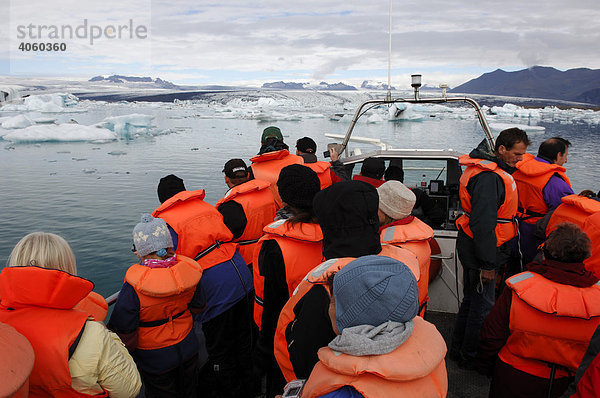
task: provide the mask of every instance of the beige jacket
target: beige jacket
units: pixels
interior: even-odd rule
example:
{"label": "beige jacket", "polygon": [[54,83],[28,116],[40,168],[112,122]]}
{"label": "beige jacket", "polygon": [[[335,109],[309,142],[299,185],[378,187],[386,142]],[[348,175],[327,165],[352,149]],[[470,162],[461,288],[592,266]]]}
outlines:
{"label": "beige jacket", "polygon": [[138,395],[141,385],[140,375],[132,358],[118,336],[107,329],[104,324],[96,321],[88,320],[76,349],[68,363],[72,381],[72,387],[79,392],[92,395],[102,393],[102,389],[106,390],[111,397],[122,398],[134,397]]}

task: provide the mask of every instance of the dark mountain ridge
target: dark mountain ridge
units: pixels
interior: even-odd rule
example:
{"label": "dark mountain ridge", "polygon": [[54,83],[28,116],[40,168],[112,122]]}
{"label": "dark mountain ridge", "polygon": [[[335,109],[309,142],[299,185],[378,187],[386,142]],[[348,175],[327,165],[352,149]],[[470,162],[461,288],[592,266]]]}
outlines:
{"label": "dark mountain ridge", "polygon": [[450,90],[455,93],[481,94],[552,99],[586,103],[600,105],[600,70],[594,70],[586,68],[580,68],[561,71],[551,67],[534,66],[534,67],[513,72],[509,72],[499,69],[482,75]]}

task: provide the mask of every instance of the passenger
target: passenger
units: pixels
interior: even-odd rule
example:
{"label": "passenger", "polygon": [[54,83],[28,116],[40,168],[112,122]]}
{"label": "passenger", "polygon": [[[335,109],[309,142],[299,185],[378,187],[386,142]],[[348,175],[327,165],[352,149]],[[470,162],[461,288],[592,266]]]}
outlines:
{"label": "passenger", "polygon": [[27,338],[33,347],[35,355],[34,367],[29,380],[30,385],[29,392],[32,397],[37,396],[61,397],[109,395],[113,397],[136,397],[141,387],[141,381],[136,365],[117,335],[107,330],[105,326],[82,311],[74,309],[75,305],[87,296],[93,290],[93,282],[77,276],[75,257],[68,243],[61,237],[52,233],[36,232],[23,237],[12,250],[7,265],[0,273],[0,321],[10,325]]}
{"label": "passenger", "polygon": [[195,293],[203,271],[196,261],[182,255],[174,255],[171,235],[164,220],[143,213],[140,223],[133,228],[133,240],[139,262],[129,268],[109,322],[109,328],[117,333],[134,357],[141,374],[147,397],[195,397],[199,373],[198,364],[199,345],[194,332],[192,314],[188,308],[194,299],[199,302],[196,306],[201,308],[202,304]]}
{"label": "passenger", "polygon": [[274,220],[278,207],[271,190],[269,188],[271,184],[265,180],[250,179],[250,174],[243,159],[231,159],[224,165],[225,182],[229,188],[225,196],[216,203],[216,208],[223,216],[223,220],[225,224],[233,234],[233,241],[238,243],[238,250],[251,270],[254,253],[258,240],[263,234],[262,229]]}
{"label": "passenger", "polygon": [[279,220],[264,228],[265,234],[259,241],[255,255],[254,279],[255,295],[254,319],[260,330],[255,357],[261,366],[267,373],[267,396],[272,397],[283,389],[285,381],[275,360],[273,352],[273,340],[280,312],[298,284],[307,273],[321,262],[323,257],[322,233],[312,207],[313,198],[320,189],[320,184],[316,173],[303,165],[291,165],[283,168],[277,183],[281,197],[291,216],[286,220]]}
{"label": "passenger", "polygon": [[164,219],[170,228],[176,254],[195,259],[204,271],[199,284],[201,298],[206,299],[206,304],[202,312],[194,318],[202,324],[209,360],[206,369],[214,374],[206,375],[207,381],[213,382],[217,397],[242,397],[252,394],[248,386],[252,385],[251,344],[252,338],[251,301],[254,295],[252,276],[242,257],[236,249],[236,243],[232,242],[233,235],[225,225],[222,216],[214,207],[203,200],[205,195],[204,190],[186,191],[182,180],[173,175],[162,178],[158,186],[158,196],[162,204],[151,215]]}
{"label": "passenger", "polygon": [[536,230],[536,234],[540,236],[547,236],[560,224],[564,222],[570,222],[582,228],[587,218],[600,210],[600,200],[597,198],[591,198],[584,196],[574,194],[566,196],[561,199],[562,203],[555,209],[549,213],[537,223]]}
{"label": "passenger", "polygon": [[330,283],[331,299],[328,311],[333,329],[337,335],[329,344],[318,352],[319,359],[304,387],[302,397],[446,397],[448,385],[445,363],[446,345],[443,338],[434,325],[417,316],[419,306],[417,281],[409,268],[399,261],[383,256],[365,256],[352,261],[334,275]]}
{"label": "passenger", "polygon": [[307,378],[318,361],[317,353],[318,349],[327,345],[335,336],[327,311],[330,299],[328,291],[325,286],[327,278],[357,257],[374,254],[390,257],[400,261],[407,265],[418,280],[419,268],[416,256],[410,251],[390,245],[381,245],[378,232],[378,221],[377,217],[378,203],[377,191],[371,185],[358,181],[339,182],[315,195],[313,206],[323,232],[323,255],[326,261],[312,270],[300,283],[282,310],[278,322],[275,337],[275,356],[285,378],[289,381],[299,378]]}
{"label": "passenger", "polygon": [[304,161],[304,165],[316,172],[321,183],[321,190],[331,185],[336,182],[349,180],[349,177],[345,167],[341,161],[339,161],[339,157],[335,148],[330,148],[329,151],[331,162],[322,161],[318,161],[316,156],[317,146],[315,142],[309,137],[304,137],[297,140],[296,145],[296,154],[302,157]]}
{"label": "passenger", "polygon": [[258,154],[250,159],[252,163],[250,167],[254,178],[267,181],[271,183],[271,189],[279,207],[281,207],[281,199],[278,193],[276,183],[280,172],[283,167],[293,164],[301,164],[304,162],[301,156],[295,155],[289,153],[289,147],[284,143],[283,136],[279,128],[274,126],[271,126],[264,129],[261,138],[261,147]]}
{"label": "passenger", "polygon": [[[515,275],[506,281],[508,288],[504,290],[485,321],[481,335],[477,366],[481,372],[493,376],[490,391],[490,397],[559,397],[573,379],[573,374],[581,362],[591,337],[600,323],[600,288],[598,278],[584,268],[583,260],[590,256],[590,240],[580,228],[570,223],[562,223],[550,235],[544,244],[542,261],[528,264],[528,271]],[[556,372],[552,381],[552,365]],[[552,394],[547,393],[551,382]]]}
{"label": "passenger", "polygon": [[568,140],[558,137],[553,137],[542,142],[539,147],[537,157],[530,154],[525,154],[522,161],[516,163],[517,171],[512,175],[517,184],[519,200],[519,238],[523,264],[526,264],[533,260],[537,252],[537,247],[545,240],[535,237],[536,223],[547,213],[560,205],[562,197],[573,194],[569,179],[565,174],[566,170],[563,166],[567,161],[568,149],[571,144]]}
{"label": "passenger", "polygon": [[514,172],[516,163],[521,160],[530,142],[525,131],[513,127],[501,132],[497,138],[493,152],[488,148],[487,141],[483,141],[468,155],[460,156],[460,165],[467,166],[460,179],[460,193],[461,205],[465,212],[457,221],[458,234],[457,241],[457,252],[463,267],[463,299],[461,303],[454,328],[449,356],[451,360],[458,361],[460,367],[472,368],[472,362],[476,355],[478,340],[482,324],[494,303],[497,271],[509,260],[510,252],[508,243],[517,233],[517,228],[513,220],[517,212],[518,202],[516,185],[510,173]]}
{"label": "passenger", "polygon": [[383,184],[385,182],[382,180],[385,170],[385,161],[382,159],[370,157],[364,160],[362,164],[360,174],[353,176],[353,180],[357,180],[362,181],[368,183],[376,188]]}
{"label": "passenger", "polygon": [[[416,199],[411,215],[415,216],[428,225],[433,228],[439,228],[446,220],[446,216],[447,216],[434,200],[432,200],[426,191],[420,188],[410,188],[415,195]],[[390,181],[394,180],[404,183],[404,172],[403,168],[394,164],[394,160],[391,160],[389,165],[384,174],[384,181]]]}
{"label": "passenger", "polygon": [[416,256],[419,263],[420,278],[418,288],[420,309],[419,313],[423,315],[428,299],[428,290],[431,249],[429,242],[434,236],[434,230],[416,217],[410,215],[415,202],[415,196],[412,191],[399,181],[387,181],[377,189],[379,196],[379,208],[378,213],[380,226],[379,231],[382,243],[394,245],[412,251]]}
{"label": "passenger", "polygon": [[594,333],[592,337],[582,360],[575,374],[574,380],[569,386],[562,396],[564,398],[570,397],[575,398],[596,398],[600,389],[600,325]]}

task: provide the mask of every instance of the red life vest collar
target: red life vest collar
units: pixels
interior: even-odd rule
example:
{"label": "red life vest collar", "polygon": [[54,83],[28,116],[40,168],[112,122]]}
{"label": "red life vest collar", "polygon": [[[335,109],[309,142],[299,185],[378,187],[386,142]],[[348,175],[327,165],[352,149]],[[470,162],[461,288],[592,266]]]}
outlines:
{"label": "red life vest collar", "polygon": [[160,213],[175,205],[179,202],[185,202],[186,200],[195,199],[204,200],[205,194],[205,190],[197,190],[193,191],[182,191],[176,194],[161,204],[158,208],[153,211],[152,216],[158,218]]}
{"label": "red life vest collar", "polygon": [[28,306],[61,309],[71,309],[91,292],[94,286],[91,281],[56,269],[50,269],[34,266],[17,266],[2,268],[0,282],[0,303],[2,307],[18,308]]}
{"label": "red life vest collar", "polygon": [[267,234],[270,234],[292,239],[311,242],[318,242],[323,240],[323,235],[319,224],[307,223],[297,223],[293,225],[285,220],[278,220],[266,226],[263,231]]}
{"label": "red life vest collar", "polygon": [[263,180],[253,179],[233,187],[225,194],[223,198],[218,201],[214,206],[218,208],[222,203],[235,199],[236,197],[244,194],[269,188],[272,184],[270,182]]}
{"label": "red life vest collar", "polygon": [[272,160],[277,160],[282,159],[289,155],[289,150],[285,149],[283,149],[278,151],[268,152],[262,154],[256,155],[251,158],[250,157],[250,161],[254,163],[257,162],[262,162]]}
{"label": "red life vest collar", "polygon": [[198,284],[202,273],[202,269],[196,261],[182,255],[177,255],[178,262],[170,268],[152,268],[137,264],[132,265],[127,271],[125,279],[135,290],[151,297],[166,297],[181,293],[192,288]]}
{"label": "red life vest collar", "polygon": [[510,278],[506,281],[507,285],[516,293],[519,298],[534,308],[545,313],[575,318],[587,319],[600,316],[600,281],[588,288],[580,288],[573,286],[560,284],[549,280],[536,273],[528,271],[516,275]]}

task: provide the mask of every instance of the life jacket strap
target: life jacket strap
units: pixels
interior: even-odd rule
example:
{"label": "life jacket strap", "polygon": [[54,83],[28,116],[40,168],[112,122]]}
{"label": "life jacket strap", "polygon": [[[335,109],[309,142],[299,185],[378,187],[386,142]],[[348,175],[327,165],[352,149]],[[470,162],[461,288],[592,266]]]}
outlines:
{"label": "life jacket strap", "polygon": [[518,207],[518,216],[521,220],[525,220],[536,217],[544,217],[546,214],[533,211],[534,210],[525,209],[521,207]]}
{"label": "life jacket strap", "polygon": [[[496,218],[497,223],[504,224],[513,223],[515,222],[515,218]],[[470,218],[470,213],[466,212],[464,212],[464,215]]]}
{"label": "life jacket strap", "polygon": [[216,242],[200,252],[194,257],[194,260],[197,261],[207,255],[214,250],[218,248],[223,244],[227,243],[231,243],[231,241],[227,242],[221,242],[217,240]]}
{"label": "life jacket strap", "polygon": [[187,310],[187,309],[169,318],[156,320],[152,321],[140,321],[139,326],[140,327],[156,327],[161,326],[167,323],[173,319],[175,319],[185,314]]}
{"label": "life jacket strap", "polygon": [[239,245],[248,245],[256,243],[259,241],[259,238],[255,239],[249,240],[244,240],[236,242]]}

